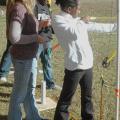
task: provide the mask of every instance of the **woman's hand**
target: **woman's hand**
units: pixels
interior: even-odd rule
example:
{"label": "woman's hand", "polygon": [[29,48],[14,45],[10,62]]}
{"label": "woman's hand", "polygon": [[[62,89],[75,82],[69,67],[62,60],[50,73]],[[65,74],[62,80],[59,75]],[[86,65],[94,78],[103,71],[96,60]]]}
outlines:
{"label": "woman's hand", "polygon": [[42,36],[38,35],[37,40],[38,43],[43,43],[44,42],[44,38]]}

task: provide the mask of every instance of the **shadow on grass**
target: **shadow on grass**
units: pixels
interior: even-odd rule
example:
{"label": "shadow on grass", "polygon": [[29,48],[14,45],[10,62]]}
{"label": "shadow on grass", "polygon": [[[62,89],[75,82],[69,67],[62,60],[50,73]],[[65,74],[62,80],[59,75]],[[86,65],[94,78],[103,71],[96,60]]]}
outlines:
{"label": "shadow on grass", "polygon": [[[3,97],[10,97],[10,93],[0,93],[0,96]],[[1,119],[0,118],[0,120],[1,120]]]}
{"label": "shadow on grass", "polygon": [[0,115],[0,120],[7,120],[7,115]]}
{"label": "shadow on grass", "polygon": [[[1,100],[0,98],[0,102],[6,103],[10,102],[7,100]],[[1,119],[0,118],[0,120],[1,120]]]}
{"label": "shadow on grass", "polygon": [[[6,115],[0,115],[0,120],[8,120],[8,116]],[[26,120],[24,117],[22,120]]]}
{"label": "shadow on grass", "polygon": [[13,84],[11,83],[0,83],[0,86],[3,87],[13,87]]}
{"label": "shadow on grass", "polygon": [[[0,115],[0,120],[7,120],[7,117],[9,116],[5,115]],[[23,120],[26,120],[24,117]]]}
{"label": "shadow on grass", "polygon": [[37,85],[36,88],[41,88],[41,85]]}

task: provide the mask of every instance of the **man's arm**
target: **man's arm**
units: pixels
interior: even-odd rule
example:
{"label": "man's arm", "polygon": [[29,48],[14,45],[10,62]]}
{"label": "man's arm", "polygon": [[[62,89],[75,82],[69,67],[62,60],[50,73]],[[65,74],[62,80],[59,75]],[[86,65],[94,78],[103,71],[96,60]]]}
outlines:
{"label": "man's arm", "polygon": [[115,23],[116,24],[104,23],[99,23],[93,22],[89,22],[86,24],[88,31],[104,32],[115,32],[117,29],[117,24]]}

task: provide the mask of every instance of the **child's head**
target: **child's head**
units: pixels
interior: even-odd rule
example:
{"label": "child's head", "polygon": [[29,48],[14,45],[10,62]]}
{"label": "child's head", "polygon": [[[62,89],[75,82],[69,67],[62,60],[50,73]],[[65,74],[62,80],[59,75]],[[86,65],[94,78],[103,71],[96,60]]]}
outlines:
{"label": "child's head", "polygon": [[80,0],[56,0],[56,4],[59,5],[60,5],[61,9],[66,12],[72,15],[72,16],[76,16],[80,11],[79,10],[79,6]]}

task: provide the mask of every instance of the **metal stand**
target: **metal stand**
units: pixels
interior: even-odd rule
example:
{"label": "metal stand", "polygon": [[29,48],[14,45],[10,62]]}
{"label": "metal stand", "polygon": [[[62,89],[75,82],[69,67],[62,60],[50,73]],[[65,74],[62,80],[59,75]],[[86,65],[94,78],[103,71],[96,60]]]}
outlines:
{"label": "metal stand", "polygon": [[57,105],[55,101],[54,102],[51,98],[47,97],[46,96],[46,82],[44,81],[42,81],[41,90],[41,98],[36,100],[38,109],[41,111],[52,109],[56,108],[56,104]]}

